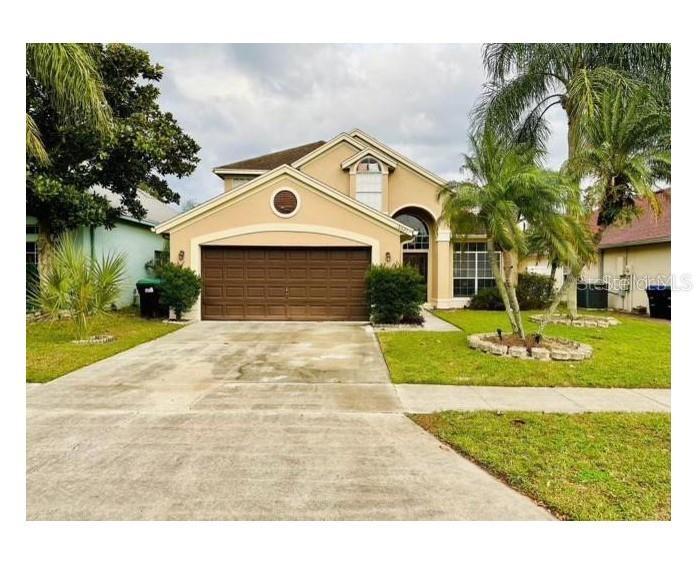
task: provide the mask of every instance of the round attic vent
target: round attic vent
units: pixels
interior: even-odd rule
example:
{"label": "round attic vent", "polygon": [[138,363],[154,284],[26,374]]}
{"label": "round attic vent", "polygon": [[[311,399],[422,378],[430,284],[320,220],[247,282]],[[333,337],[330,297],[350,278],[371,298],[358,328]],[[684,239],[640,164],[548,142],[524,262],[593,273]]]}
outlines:
{"label": "round attic vent", "polygon": [[298,204],[298,199],[295,193],[287,189],[282,189],[275,193],[272,202],[273,207],[280,215],[287,216],[292,215],[297,210]]}

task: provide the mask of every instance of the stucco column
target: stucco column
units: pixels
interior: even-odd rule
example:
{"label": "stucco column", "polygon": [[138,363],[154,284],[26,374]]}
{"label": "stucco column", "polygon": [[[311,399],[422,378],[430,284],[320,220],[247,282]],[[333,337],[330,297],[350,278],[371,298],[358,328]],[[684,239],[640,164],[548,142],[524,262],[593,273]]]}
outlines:
{"label": "stucco column", "polygon": [[452,289],[452,269],[451,234],[449,230],[444,229],[440,229],[437,234],[436,243],[436,274],[435,281],[434,305],[439,308],[450,308],[453,294]]}

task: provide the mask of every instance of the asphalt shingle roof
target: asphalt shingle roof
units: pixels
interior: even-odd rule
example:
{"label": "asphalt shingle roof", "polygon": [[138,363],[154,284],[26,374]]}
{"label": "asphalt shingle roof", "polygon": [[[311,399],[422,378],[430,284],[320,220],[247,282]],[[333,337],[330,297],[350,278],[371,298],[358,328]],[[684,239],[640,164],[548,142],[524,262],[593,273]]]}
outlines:
{"label": "asphalt shingle roof", "polygon": [[[607,228],[602,237],[599,248],[605,248],[643,244],[660,241],[671,241],[671,189],[667,188],[656,193],[661,205],[661,213],[657,218],[646,200],[638,200],[637,207],[641,209],[640,215],[628,225],[617,226],[613,225]],[[597,231],[597,211],[592,215],[590,225],[593,230]]]}
{"label": "asphalt shingle roof", "polygon": [[311,143],[255,157],[222,165],[215,168],[229,169],[271,170],[282,165],[288,165],[308,154],[324,144],[324,140]]}

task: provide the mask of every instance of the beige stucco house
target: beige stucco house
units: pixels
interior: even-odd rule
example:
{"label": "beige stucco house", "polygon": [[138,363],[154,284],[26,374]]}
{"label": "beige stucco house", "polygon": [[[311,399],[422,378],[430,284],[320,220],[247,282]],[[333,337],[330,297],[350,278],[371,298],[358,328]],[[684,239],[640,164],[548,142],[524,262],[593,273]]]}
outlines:
{"label": "beige stucco house", "polygon": [[[636,203],[640,211],[640,216],[626,226],[611,226],[603,234],[598,247],[598,259],[596,263],[586,268],[582,278],[587,281],[598,281],[607,283],[609,288],[608,305],[610,309],[630,311],[638,307],[648,307],[648,300],[645,290],[647,286],[659,284],[671,286],[671,189],[665,189],[657,193],[661,211],[657,216],[644,199]],[[596,213],[591,220],[591,225],[596,227]]]}
{"label": "beige stucco house", "polygon": [[362,320],[367,318],[364,275],[370,264],[410,263],[420,270],[427,282],[427,303],[442,308],[464,306],[480,287],[494,285],[482,239],[468,238],[466,242],[452,242],[446,225],[438,224],[441,208],[437,195],[445,180],[358,129],[338,135],[326,143],[322,141],[216,167],[213,172],[223,180],[224,191],[218,196],[155,227],[155,232],[169,235],[172,260],[194,269],[203,279],[202,296],[190,316],[197,319]]}

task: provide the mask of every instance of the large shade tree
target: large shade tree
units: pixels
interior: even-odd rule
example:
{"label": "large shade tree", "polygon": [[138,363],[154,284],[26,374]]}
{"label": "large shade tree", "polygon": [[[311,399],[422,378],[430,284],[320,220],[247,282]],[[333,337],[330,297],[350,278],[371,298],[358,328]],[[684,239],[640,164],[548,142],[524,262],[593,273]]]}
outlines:
{"label": "large shade tree", "polygon": [[[474,113],[479,124],[486,123],[514,139],[542,143],[547,139],[549,132],[549,111],[556,107],[562,108],[567,118],[568,161],[572,160],[582,145],[585,132],[584,125],[594,121],[598,102],[604,93],[618,90],[630,92],[648,86],[653,104],[668,113],[670,108],[671,51],[670,44],[617,43],[613,44],[585,43],[528,43],[497,43],[484,46],[483,60],[489,79],[480,103]],[[572,316],[577,314],[574,286],[567,295]]]}
{"label": "large shade tree", "polygon": [[[171,189],[167,180],[168,176],[182,177],[193,172],[197,164],[199,147],[191,137],[184,133],[172,114],[159,108],[159,83],[163,75],[163,67],[152,62],[146,51],[122,44],[89,44],[81,48],[92,57],[101,80],[112,123],[106,132],[99,122],[83,112],[66,109],[56,97],[54,86],[47,83],[31,64],[27,64],[27,112],[41,136],[47,159],[41,159],[27,152],[27,213],[38,217],[41,234],[50,236],[81,225],[112,227],[120,214],[126,213],[136,218],[143,218],[145,211],[138,198],[138,189],[143,189],[164,202],[179,202],[179,195]],[[94,193],[91,188],[98,185],[117,195],[122,205],[114,207],[103,197]],[[63,119],[67,110],[70,119]]]}
{"label": "large shade tree", "polygon": [[[470,138],[471,154],[466,155],[462,169],[469,177],[467,181],[444,186],[438,195],[444,206],[440,221],[448,224],[455,238],[464,238],[473,234],[485,234],[488,259],[513,332],[521,338],[526,338],[516,293],[516,259],[528,251],[527,230],[541,233],[557,255],[569,261],[575,253],[574,235],[581,227],[576,215],[565,212],[577,199],[577,191],[560,174],[545,170],[538,166],[543,153],[532,145],[516,143],[497,135],[493,129],[486,128]],[[499,263],[497,251],[503,259]]]}

